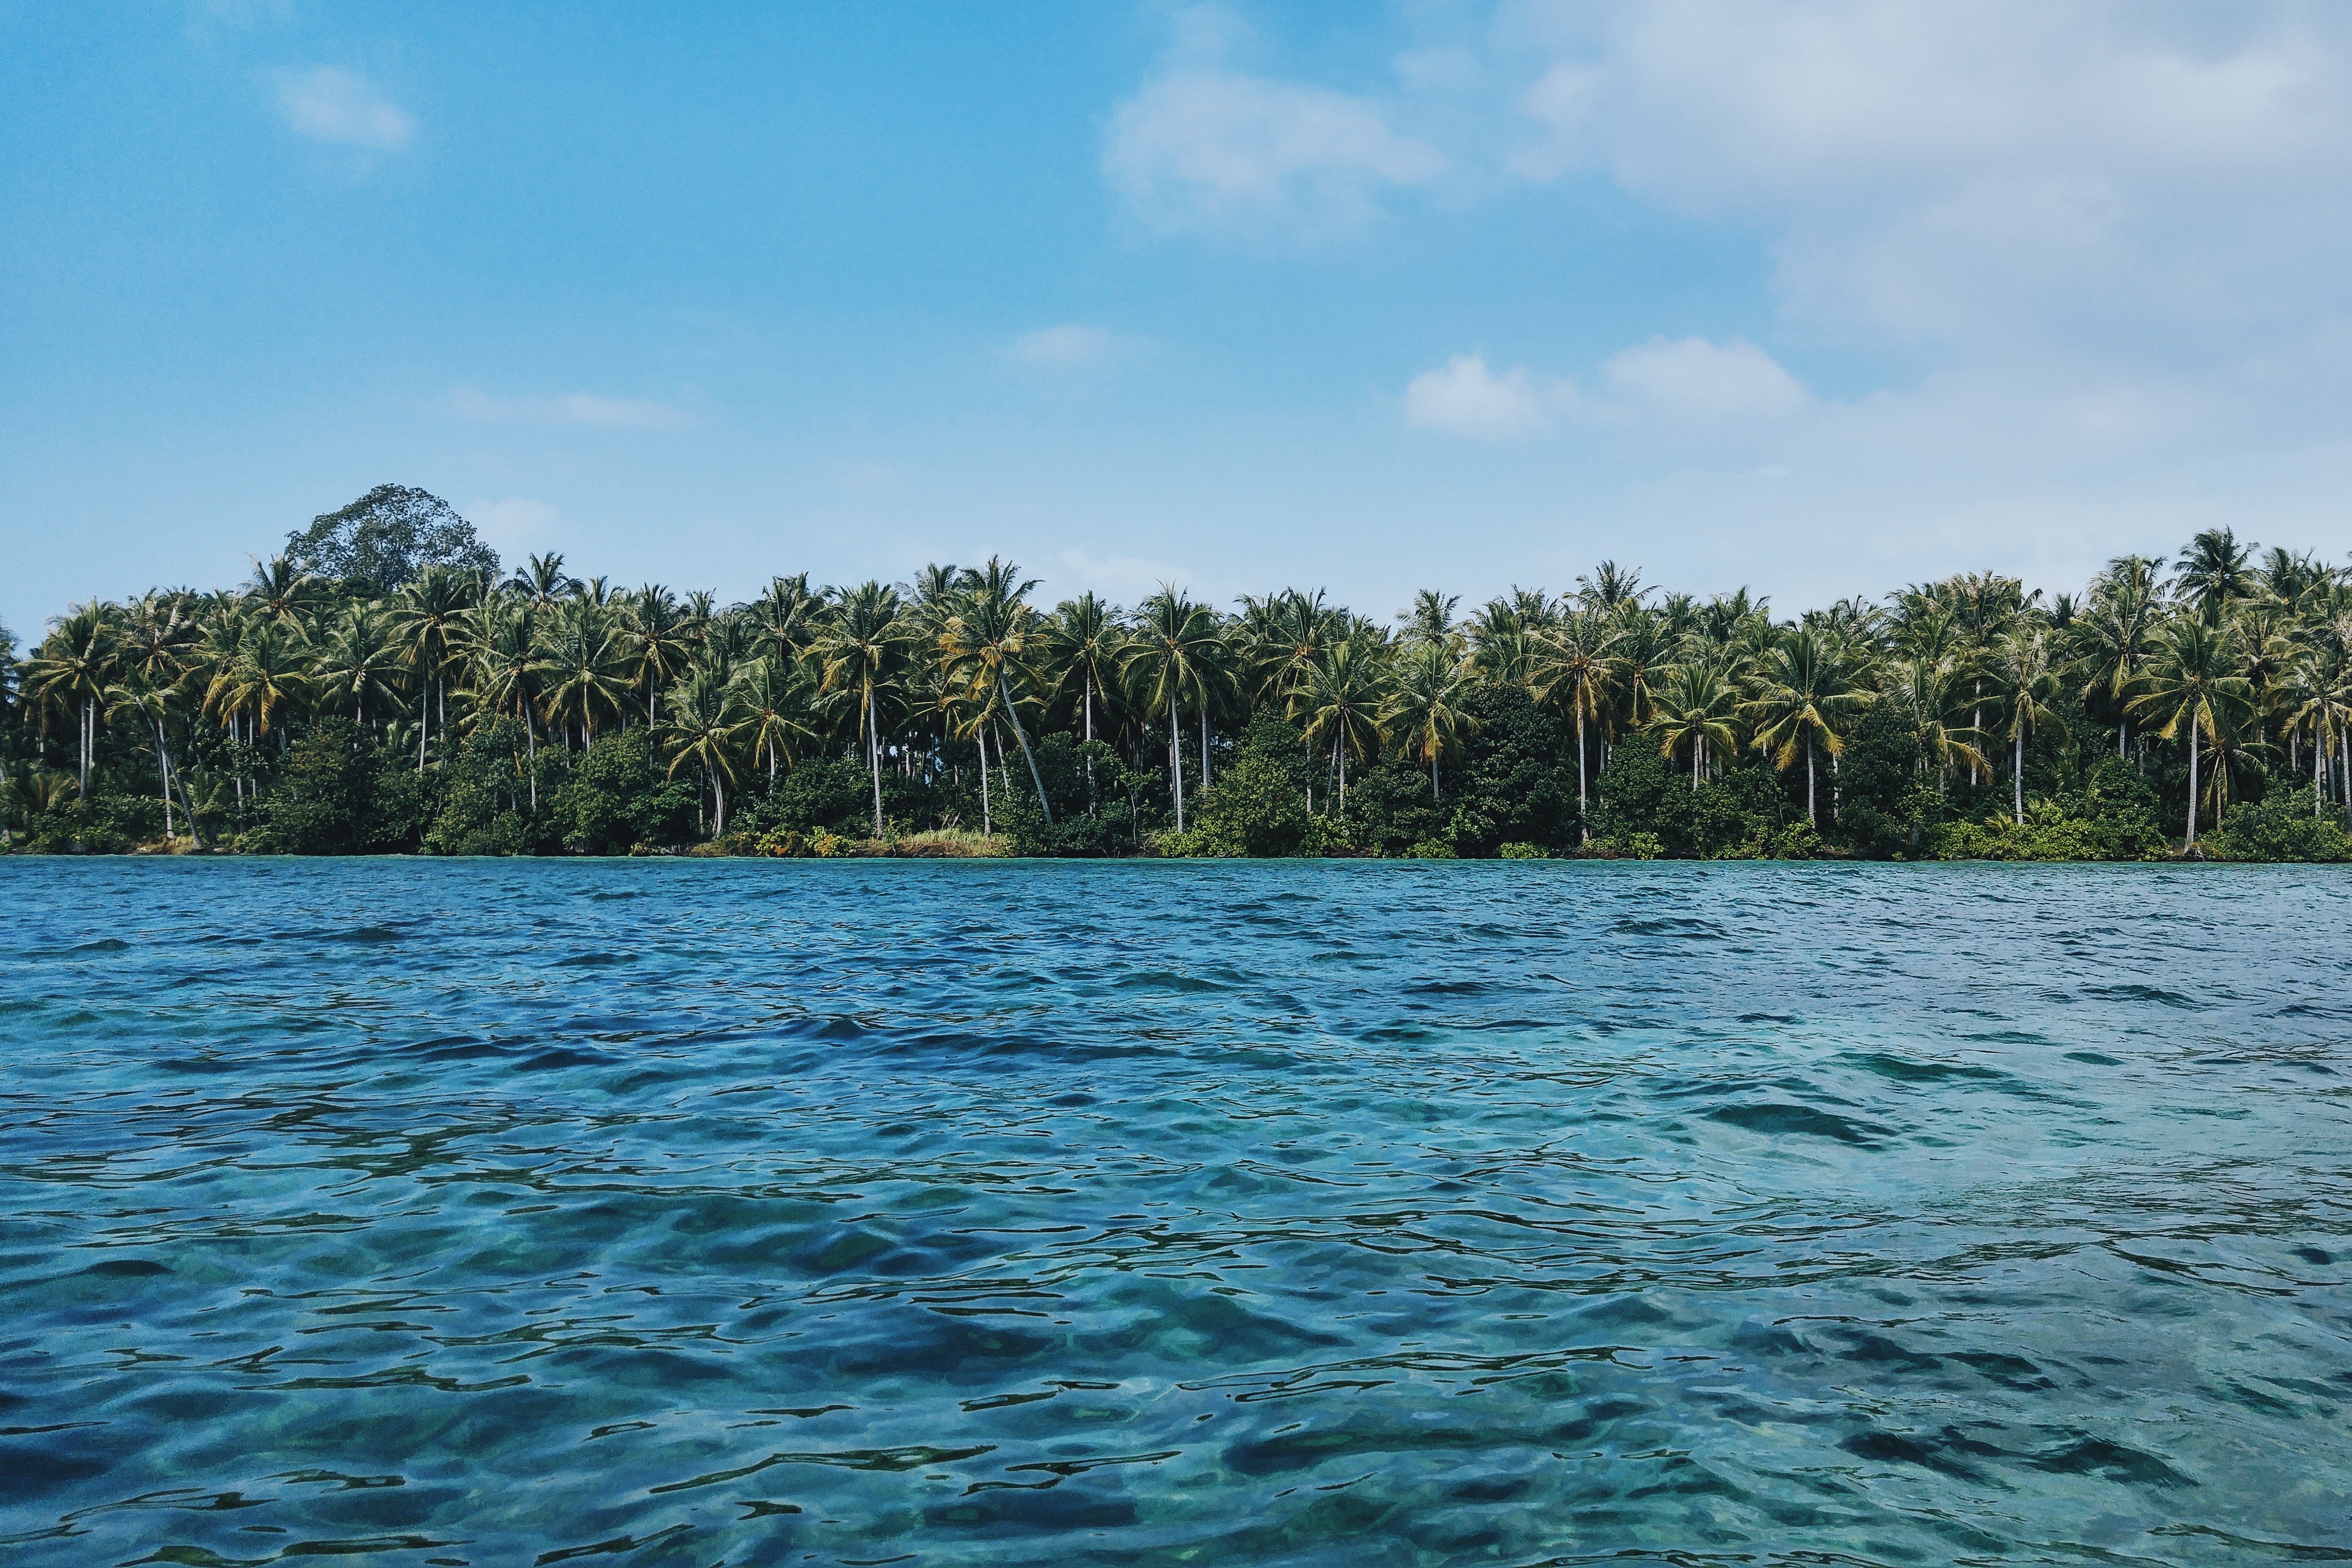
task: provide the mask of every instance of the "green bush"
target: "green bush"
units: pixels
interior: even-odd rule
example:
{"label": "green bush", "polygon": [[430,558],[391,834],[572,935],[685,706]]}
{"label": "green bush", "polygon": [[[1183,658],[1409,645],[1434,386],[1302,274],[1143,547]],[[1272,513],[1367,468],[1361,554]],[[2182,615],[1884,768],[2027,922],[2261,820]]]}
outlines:
{"label": "green bush", "polygon": [[2261,803],[2232,805],[2226,812],[2221,828],[2208,841],[2213,852],[2228,859],[2262,862],[2339,862],[2352,858],[2352,847],[2334,811],[2315,817],[2309,794],[2275,788]]}

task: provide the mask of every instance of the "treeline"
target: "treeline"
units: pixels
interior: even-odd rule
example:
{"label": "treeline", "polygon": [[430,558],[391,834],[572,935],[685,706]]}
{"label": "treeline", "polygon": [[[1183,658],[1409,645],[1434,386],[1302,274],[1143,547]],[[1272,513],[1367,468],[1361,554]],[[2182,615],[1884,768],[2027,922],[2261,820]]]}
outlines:
{"label": "treeline", "polygon": [[1046,608],[1012,564],[927,567],[907,584],[820,587],[789,575],[747,604],[572,576],[559,555],[534,556],[511,574],[444,502],[389,485],[298,531],[236,591],[165,590],[71,608],[25,657],[0,629],[0,837],[29,850],[224,849],[268,852],[1538,856],[2343,859],[2352,849],[2352,575],[2304,555],[2202,532],[2174,559],[2119,558],[2078,594],[2044,595],[2000,574],[1967,574],[1777,619],[1760,598],[1664,593],[1607,562],[1564,595],[1518,588],[1474,608],[1432,590],[1388,621],[1291,589],[1212,607],[1171,586],[1128,608],[1087,594]]}

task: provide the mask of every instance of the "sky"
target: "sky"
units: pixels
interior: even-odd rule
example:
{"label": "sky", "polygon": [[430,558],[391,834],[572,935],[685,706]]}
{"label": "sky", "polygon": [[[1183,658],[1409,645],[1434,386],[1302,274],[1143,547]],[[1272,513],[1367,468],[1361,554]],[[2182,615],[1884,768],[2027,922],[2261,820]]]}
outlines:
{"label": "sky", "polygon": [[421,486],[450,500],[509,561],[555,550],[575,572],[749,597],[778,572],[843,584],[1003,552],[1042,580],[1045,601],[1088,588],[1129,604],[1166,582],[1217,602],[1295,584],[1386,616],[1430,586],[1477,602],[1514,584],[1564,589],[1605,557],[1701,595],[1747,584],[1783,612],[1973,569],[2070,590],[2119,552],[2168,553],[2206,526],[2345,558],[2352,479],[2352,8],[2324,5],[1471,3],[1228,5],[362,5],[257,0],[98,6],[14,0],[0,12],[0,621],[21,637],[89,596],[237,583],[291,531],[385,481]]}

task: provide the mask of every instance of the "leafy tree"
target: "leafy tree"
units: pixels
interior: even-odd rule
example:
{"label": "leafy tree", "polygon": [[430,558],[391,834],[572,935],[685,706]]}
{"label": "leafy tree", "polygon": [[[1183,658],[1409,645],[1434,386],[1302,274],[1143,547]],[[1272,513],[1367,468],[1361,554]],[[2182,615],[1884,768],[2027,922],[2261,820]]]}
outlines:
{"label": "leafy tree", "polygon": [[285,558],[306,573],[348,582],[360,593],[373,597],[397,593],[435,565],[494,579],[501,571],[498,555],[478,538],[472,526],[439,498],[415,487],[385,483],[336,511],[317,516],[309,527],[288,533]]}

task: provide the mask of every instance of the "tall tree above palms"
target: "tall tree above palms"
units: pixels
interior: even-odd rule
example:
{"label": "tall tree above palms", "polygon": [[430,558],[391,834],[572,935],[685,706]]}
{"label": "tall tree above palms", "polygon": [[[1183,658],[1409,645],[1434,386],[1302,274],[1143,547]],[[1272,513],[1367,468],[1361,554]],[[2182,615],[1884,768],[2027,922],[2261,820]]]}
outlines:
{"label": "tall tree above palms", "polygon": [[1801,626],[1787,632],[1759,663],[1755,692],[1745,709],[1754,731],[1753,746],[1770,754],[1777,768],[1786,772],[1801,752],[1807,764],[1807,819],[1817,824],[1815,753],[1842,754],[1848,721],[1864,700],[1853,689],[1830,643]]}
{"label": "tall tree above palms", "polygon": [[2151,655],[2137,679],[2130,700],[2132,710],[2158,727],[2158,736],[2169,741],[2186,726],[2189,742],[2189,812],[2184,848],[2194,849],[2200,806],[2200,742],[2213,742],[2234,731],[2252,708],[2252,689],[2238,673],[2222,633],[2199,617],[2180,621],[2158,633]]}
{"label": "tall tree above palms", "polygon": [[1148,715],[1164,711],[1168,717],[1171,773],[1178,831],[1183,831],[1184,807],[1181,715],[1187,702],[1202,707],[1207,702],[1213,665],[1225,650],[1215,614],[1171,585],[1164,584],[1139,607],[1133,637],[1121,672],[1133,697]]}
{"label": "tall tree above palms", "polygon": [[864,719],[871,772],[875,837],[880,837],[884,830],[879,774],[878,707],[880,696],[894,689],[903,676],[908,658],[908,633],[904,605],[896,589],[871,580],[856,587],[834,591],[832,609],[813,648],[822,668],[822,689],[852,697]]}
{"label": "tall tree above palms", "polygon": [[1456,748],[1463,734],[1475,731],[1478,720],[1463,706],[1470,677],[1443,631],[1437,635],[1417,638],[1402,648],[1381,721],[1389,732],[1402,737],[1406,753],[1429,765],[1433,802],[1443,800],[1438,770],[1441,756]]}

